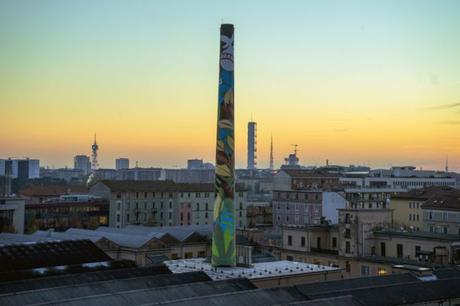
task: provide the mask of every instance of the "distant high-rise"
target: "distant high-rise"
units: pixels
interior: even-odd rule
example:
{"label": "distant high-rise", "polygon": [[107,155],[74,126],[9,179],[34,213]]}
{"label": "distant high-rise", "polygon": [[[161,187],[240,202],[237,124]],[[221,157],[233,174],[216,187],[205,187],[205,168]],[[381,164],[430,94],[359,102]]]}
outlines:
{"label": "distant high-rise", "polygon": [[248,123],[248,137],[247,166],[248,169],[253,169],[257,168],[257,123],[252,121],[251,121],[249,122]]}
{"label": "distant high-rise", "polygon": [[274,164],[273,147],[273,136],[271,136],[270,151],[270,161],[269,168],[270,170],[274,170]]}
{"label": "distant high-rise", "polygon": [[16,178],[21,181],[31,179],[39,178],[40,174],[40,163],[38,159],[31,159],[27,158],[23,159],[14,159],[8,158],[10,159],[4,159],[0,160],[0,176],[4,176],[8,173],[11,178]]}
{"label": "distant high-rise", "polygon": [[99,148],[96,139],[96,133],[94,136],[94,142],[92,146],[91,164],[91,169],[94,171],[98,169],[99,164],[97,159],[98,153],[97,153]]}
{"label": "distant high-rise", "polygon": [[115,160],[116,164],[116,170],[127,169],[129,169],[129,159],[127,158],[119,158]]}
{"label": "distant high-rise", "polygon": [[91,164],[89,156],[83,155],[76,155],[74,158],[74,169],[82,170],[84,175],[90,174],[89,173],[91,169]]}

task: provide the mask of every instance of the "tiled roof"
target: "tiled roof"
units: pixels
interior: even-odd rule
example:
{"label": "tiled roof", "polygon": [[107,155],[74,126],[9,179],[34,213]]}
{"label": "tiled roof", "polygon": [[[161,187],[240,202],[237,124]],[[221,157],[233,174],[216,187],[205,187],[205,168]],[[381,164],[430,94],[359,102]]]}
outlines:
{"label": "tiled roof", "polygon": [[68,186],[64,185],[28,185],[21,189],[19,192],[20,195],[30,197],[55,197],[66,194],[71,193],[87,193],[87,188],[83,185],[72,185]]}
{"label": "tiled roof", "polygon": [[[157,180],[103,180],[98,183],[103,184],[109,188],[110,188],[112,192],[181,192],[214,192],[214,184],[210,183],[176,183],[170,180],[161,181]],[[244,191],[244,185],[240,184],[236,184],[236,191]]]}
{"label": "tiled roof", "polygon": [[294,178],[337,178],[338,180],[339,176],[338,175],[320,171],[309,170],[291,169],[284,169],[281,171],[283,171],[290,176]]}
{"label": "tiled roof", "polygon": [[431,186],[427,187],[414,189],[412,189],[406,192],[400,192],[393,196],[392,195],[392,199],[398,199],[419,200],[424,201],[429,199],[434,196],[443,194],[448,193],[453,190],[455,191],[456,189],[446,186]]}

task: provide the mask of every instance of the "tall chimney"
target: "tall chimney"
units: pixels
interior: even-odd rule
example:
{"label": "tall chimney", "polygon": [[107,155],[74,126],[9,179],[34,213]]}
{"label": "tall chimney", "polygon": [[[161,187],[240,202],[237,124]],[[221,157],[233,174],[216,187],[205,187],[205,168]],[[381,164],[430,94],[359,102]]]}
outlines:
{"label": "tall chimney", "polygon": [[234,28],[233,24],[222,24],[220,28],[220,50],[219,73],[218,104],[217,133],[215,179],[215,196],[212,247],[212,258],[211,263],[213,267],[224,266],[236,266],[235,223],[234,190],[235,186],[234,175]]}

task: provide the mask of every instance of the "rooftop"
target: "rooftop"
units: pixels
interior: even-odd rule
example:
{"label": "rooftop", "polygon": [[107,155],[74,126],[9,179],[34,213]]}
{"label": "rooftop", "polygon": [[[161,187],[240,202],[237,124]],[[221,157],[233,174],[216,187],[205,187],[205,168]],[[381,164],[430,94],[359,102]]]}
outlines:
{"label": "rooftop", "polygon": [[[170,180],[165,180],[163,181],[157,180],[103,180],[98,182],[98,184],[103,184],[109,188],[110,188],[112,192],[136,192],[138,191],[143,192],[147,191],[160,192],[214,192],[215,187],[213,183],[176,183]],[[235,189],[237,191],[245,191],[244,185],[240,184],[236,184]]]}
{"label": "rooftop", "polygon": [[194,259],[172,260],[164,262],[173,273],[181,273],[195,271],[204,271],[211,279],[216,280],[239,278],[243,277],[250,279],[269,278],[274,277],[295,275],[315,273],[327,271],[337,271],[341,270],[340,268],[289,261],[275,261],[259,263],[255,263],[250,267],[233,267],[213,268],[207,260],[203,258],[192,258]]}

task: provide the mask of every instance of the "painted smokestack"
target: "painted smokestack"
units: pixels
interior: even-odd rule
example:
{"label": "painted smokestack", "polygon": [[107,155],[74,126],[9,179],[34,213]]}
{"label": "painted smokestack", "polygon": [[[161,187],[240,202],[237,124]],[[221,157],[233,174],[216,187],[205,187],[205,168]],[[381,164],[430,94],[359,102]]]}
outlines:
{"label": "painted smokestack", "polygon": [[219,266],[236,266],[235,225],[234,190],[235,185],[234,176],[234,26],[231,24],[222,24],[220,28],[220,49],[219,72],[218,107],[217,130],[216,157],[215,180],[215,193],[216,195],[214,207],[213,235],[212,244],[212,265],[216,267]]}

